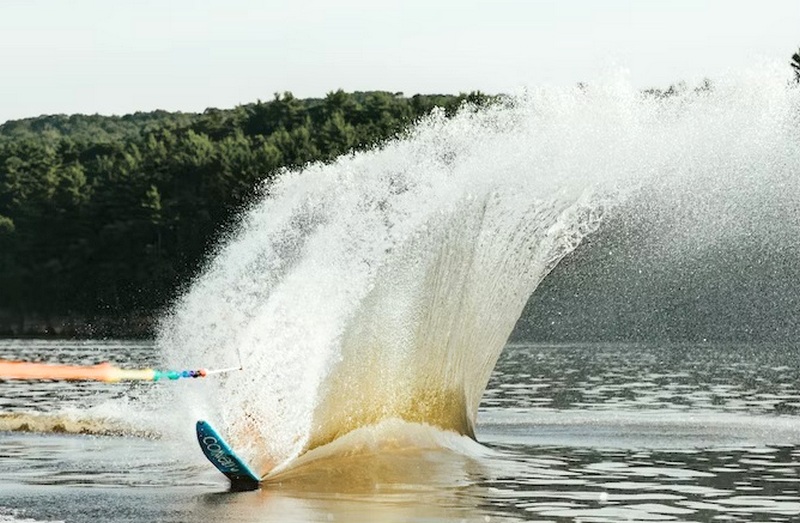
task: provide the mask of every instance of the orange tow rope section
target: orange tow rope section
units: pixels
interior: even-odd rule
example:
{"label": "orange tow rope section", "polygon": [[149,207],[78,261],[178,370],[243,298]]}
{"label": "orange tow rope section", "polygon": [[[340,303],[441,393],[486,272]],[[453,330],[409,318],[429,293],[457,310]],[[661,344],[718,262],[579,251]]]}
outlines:
{"label": "orange tow rope section", "polygon": [[85,366],[0,360],[0,380],[61,380],[115,382],[124,381],[158,381],[162,379],[176,380],[182,378],[196,378],[205,377],[210,374],[239,369],[222,369],[214,371],[209,371],[205,369],[177,371],[162,371],[151,369],[122,369],[107,363]]}

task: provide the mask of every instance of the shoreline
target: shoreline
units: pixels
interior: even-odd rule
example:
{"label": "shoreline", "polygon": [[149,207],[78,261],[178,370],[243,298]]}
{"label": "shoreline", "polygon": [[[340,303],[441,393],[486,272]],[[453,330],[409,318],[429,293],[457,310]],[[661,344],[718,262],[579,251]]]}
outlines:
{"label": "shoreline", "polygon": [[71,317],[67,316],[47,317],[40,316],[14,317],[0,315],[0,339],[19,338],[76,339],[101,339],[106,338],[139,339],[151,338],[155,336],[158,319],[152,316],[114,317]]}

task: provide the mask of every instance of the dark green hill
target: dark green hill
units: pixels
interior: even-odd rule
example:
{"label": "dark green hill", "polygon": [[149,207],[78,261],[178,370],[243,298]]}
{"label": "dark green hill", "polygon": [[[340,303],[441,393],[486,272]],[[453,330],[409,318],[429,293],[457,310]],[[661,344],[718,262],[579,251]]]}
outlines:
{"label": "dark green hill", "polygon": [[[402,132],[409,124],[439,106],[451,114],[466,100],[481,104],[491,99],[483,94],[404,96],[400,93],[335,91],[320,99],[298,99],[288,93],[230,109],[208,109],[200,114],[157,111],[121,116],[79,115],[48,115],[0,124],[0,332],[40,331],[66,323],[116,326],[139,318],[145,334],[150,320],[193,275],[211,246],[236,214],[280,169],[332,159],[351,150],[369,147]],[[133,327],[124,326],[114,334],[124,333]],[[98,334],[109,329],[99,326]]]}

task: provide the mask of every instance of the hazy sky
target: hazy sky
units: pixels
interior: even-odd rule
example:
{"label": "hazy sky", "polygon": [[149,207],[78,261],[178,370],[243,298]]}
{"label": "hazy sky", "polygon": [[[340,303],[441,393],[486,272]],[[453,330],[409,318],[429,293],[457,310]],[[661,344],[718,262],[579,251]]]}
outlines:
{"label": "hazy sky", "polygon": [[459,1],[413,0],[309,0],[0,0],[0,121],[49,113],[89,113],[114,114],[157,109],[200,111],[210,106],[227,107],[272,97],[273,92],[289,90],[302,97],[321,96],[334,89],[453,93],[478,89],[492,93],[514,91],[525,85],[568,84],[590,80],[617,65],[629,69],[632,82],[639,87],[666,86],[671,82],[717,76],[767,58],[786,62],[800,44],[800,0],[463,0]]}

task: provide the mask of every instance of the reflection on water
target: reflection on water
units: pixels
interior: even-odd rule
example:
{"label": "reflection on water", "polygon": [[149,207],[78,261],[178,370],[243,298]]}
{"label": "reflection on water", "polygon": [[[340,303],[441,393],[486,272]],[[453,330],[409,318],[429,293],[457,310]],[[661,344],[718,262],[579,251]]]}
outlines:
{"label": "reflection on water", "polygon": [[[713,519],[731,521],[753,521],[768,513],[772,521],[794,521],[800,514],[800,497],[798,493],[800,465],[800,451],[797,446],[772,448],[727,449],[693,449],[678,451],[592,449],[553,447],[515,447],[507,448],[508,453],[520,453],[521,470],[528,472],[523,476],[511,476],[487,482],[492,506],[501,509],[513,504],[515,512],[522,518],[580,518],[584,521],[651,521],[672,520],[709,521]],[[534,451],[537,458],[528,458]]]}
{"label": "reflection on water", "polygon": [[[233,494],[185,435],[164,431],[159,439],[20,432],[7,423],[0,436],[0,521],[187,521],[549,521],[797,521],[800,517],[800,418],[797,414],[798,348],[788,347],[586,345],[565,346],[519,345],[507,347],[491,383],[479,418],[478,437],[487,448],[416,425],[399,424],[357,436],[360,444],[320,457],[274,478],[262,491]],[[0,382],[0,414],[35,412],[55,415],[66,407],[84,409],[107,403],[125,390],[110,385]],[[1,357],[26,356],[33,349],[44,360],[61,348],[57,342],[0,342]],[[68,349],[92,364],[118,352],[114,344],[88,344]],[[137,344],[140,360],[130,359],[131,364],[147,364],[149,344]]]}
{"label": "reflection on water", "polygon": [[800,414],[800,352],[796,347],[772,345],[628,345],[624,344],[590,345],[521,345],[508,345],[481,403],[485,407],[627,410],[638,409],[694,410],[781,414]]}

